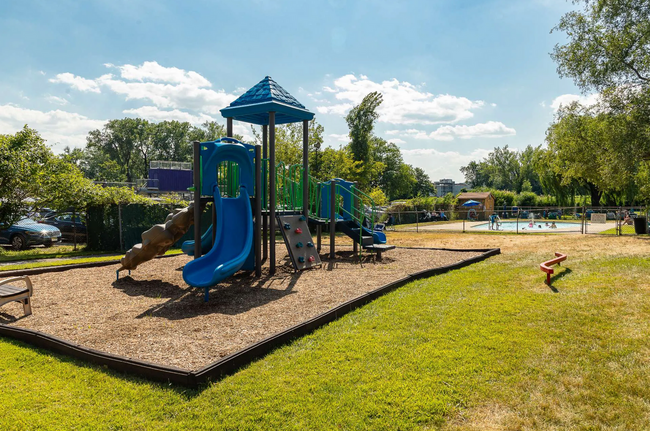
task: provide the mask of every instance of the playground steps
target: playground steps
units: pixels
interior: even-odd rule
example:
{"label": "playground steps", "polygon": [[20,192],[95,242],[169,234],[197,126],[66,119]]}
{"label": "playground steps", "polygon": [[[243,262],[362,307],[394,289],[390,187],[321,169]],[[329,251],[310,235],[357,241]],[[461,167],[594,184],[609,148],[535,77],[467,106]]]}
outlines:
{"label": "playground steps", "polygon": [[373,237],[369,235],[361,235],[360,229],[357,223],[353,221],[343,220],[345,221],[337,221],[337,229],[344,233],[356,242],[360,244],[362,247],[366,248],[374,245]]}

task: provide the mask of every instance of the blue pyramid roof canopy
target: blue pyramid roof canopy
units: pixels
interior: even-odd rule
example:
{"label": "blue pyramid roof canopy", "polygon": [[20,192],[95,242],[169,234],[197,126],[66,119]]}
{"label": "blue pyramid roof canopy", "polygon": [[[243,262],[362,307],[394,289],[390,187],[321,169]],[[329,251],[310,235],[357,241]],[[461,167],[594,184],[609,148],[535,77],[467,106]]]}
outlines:
{"label": "blue pyramid roof canopy", "polygon": [[227,107],[220,111],[223,117],[231,117],[236,120],[261,125],[265,125],[269,124],[269,112],[276,112],[275,124],[282,124],[312,120],[315,115],[309,111],[290,94],[272,79],[271,77],[267,76],[257,84],[247,91]]}

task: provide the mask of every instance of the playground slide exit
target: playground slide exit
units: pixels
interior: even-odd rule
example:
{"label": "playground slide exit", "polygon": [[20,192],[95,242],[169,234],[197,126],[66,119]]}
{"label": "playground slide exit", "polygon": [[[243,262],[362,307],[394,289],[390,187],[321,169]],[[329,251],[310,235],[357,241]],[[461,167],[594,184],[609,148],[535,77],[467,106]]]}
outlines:
{"label": "playground slide exit", "polygon": [[253,223],[249,195],[246,187],[242,185],[240,189],[240,195],[235,198],[222,198],[219,189],[215,185],[214,194],[214,202],[217,213],[216,236],[215,244],[207,254],[186,264],[183,271],[183,278],[186,283],[192,286],[206,288],[206,298],[207,296],[208,288],[231,276],[242,268],[249,256],[253,240]]}

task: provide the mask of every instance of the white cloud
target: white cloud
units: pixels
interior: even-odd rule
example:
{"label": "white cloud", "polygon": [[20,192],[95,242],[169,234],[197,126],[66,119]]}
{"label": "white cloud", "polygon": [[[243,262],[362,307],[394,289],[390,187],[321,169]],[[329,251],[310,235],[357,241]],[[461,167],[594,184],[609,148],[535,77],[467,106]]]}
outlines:
{"label": "white cloud", "polygon": [[67,72],[58,74],[53,78],[52,77],[49,81],[53,83],[61,83],[70,85],[74,89],[84,92],[88,92],[99,93],[101,92],[99,85],[93,80],[87,79]]}
{"label": "white cloud", "polygon": [[316,108],[319,113],[324,114],[345,115],[348,111],[354,107],[354,104],[348,103],[344,103],[331,106],[319,106]]}
{"label": "white cloud", "polygon": [[69,103],[67,99],[60,97],[51,95],[47,94],[49,95],[45,95],[45,99],[50,103],[63,106],[67,105]]}
{"label": "white cloud", "polygon": [[168,121],[173,121],[188,122],[194,125],[198,125],[203,123],[206,121],[214,121],[214,118],[205,114],[193,115],[189,113],[175,109],[173,110],[161,110],[154,106],[142,106],[144,107],[124,110],[122,113],[129,114],[155,122]]}
{"label": "white cloud", "polygon": [[253,135],[249,124],[245,124],[237,122],[233,124],[233,133],[237,135],[241,135],[242,136],[244,141],[248,142],[252,142],[254,141],[254,137]]}
{"label": "white cloud", "polygon": [[386,133],[394,135],[422,140],[452,141],[456,138],[462,139],[481,138],[497,138],[516,135],[516,130],[508,127],[500,122],[489,121],[485,123],[480,123],[473,125],[442,126],[429,133],[416,129],[408,129],[401,131],[392,130]]}
{"label": "white cloud", "polygon": [[557,97],[553,100],[550,106],[556,112],[562,105],[567,106],[576,101],[585,106],[590,106],[596,104],[599,100],[599,93],[595,93],[586,96],[574,94],[564,94]]}
{"label": "white cloud", "polygon": [[142,82],[147,81],[162,82],[174,84],[183,84],[198,87],[211,87],[211,83],[201,75],[193,71],[187,71],[174,67],[165,67],[160,65],[155,61],[146,61],[141,65],[130,65],[116,66],[110,63],[105,64],[106,67],[119,69],[121,78],[131,81],[138,81]]}
{"label": "white cloud", "polygon": [[337,141],[344,142],[349,142],[349,135],[347,134],[329,134],[329,138],[330,137]]}
{"label": "white cloud", "polygon": [[36,110],[22,108],[11,105],[0,105],[0,133],[11,134],[15,133],[26,124],[40,132],[44,139],[46,139],[55,152],[61,152],[65,146],[81,147],[85,146],[87,133],[91,130],[102,128],[107,121],[101,120],[94,120],[80,114],[57,110],[45,112]]}
{"label": "white cloud", "polygon": [[457,182],[462,182],[464,179],[459,167],[466,166],[470,161],[484,159],[493,150],[489,149],[476,149],[466,154],[455,151],[440,151],[430,148],[422,148],[420,149],[401,150],[405,162],[417,167],[423,168],[433,182],[443,178],[449,178],[453,179]]}
{"label": "white cloud", "polygon": [[40,72],[39,70],[39,74],[41,74],[43,76],[47,75],[45,74],[47,73],[41,70]]}
{"label": "white cloud", "polygon": [[472,110],[479,109],[484,105],[484,101],[473,101],[463,97],[459,97],[447,94],[435,95],[431,93],[422,91],[417,87],[407,82],[401,82],[396,79],[389,80],[378,83],[371,80],[363,75],[357,76],[349,74],[338,78],[334,82],[334,88],[326,86],[322,88],[324,92],[333,93],[339,103],[317,107],[318,113],[343,115],[355,105],[359,104],[368,93],[378,90],[383,96],[383,102],[378,109],[380,116],[378,121],[394,124],[423,124],[428,125],[446,123],[452,123],[472,118],[474,114]]}
{"label": "white cloud", "polygon": [[406,141],[403,140],[399,138],[392,138],[388,140],[388,141],[398,145],[406,144]]}
{"label": "white cloud", "polygon": [[457,137],[460,139],[483,138],[497,138],[516,135],[516,130],[508,127],[500,122],[490,121],[486,123],[480,123],[469,126],[465,125],[447,126],[440,127],[429,134],[429,138],[436,140],[450,141]]}
{"label": "white cloud", "polygon": [[88,79],[68,73],[61,73],[49,81],[67,84],[80,91],[100,93],[103,88],[124,96],[126,100],[144,100],[149,101],[159,108],[176,109],[186,109],[205,112],[211,114],[218,114],[219,110],[230,104],[236,98],[238,94],[229,94],[222,90],[213,90],[209,81],[198,73],[172,67],[164,67],[155,62],[145,62],[141,65],[130,65],[116,66],[109,63],[105,66],[118,69],[120,73],[119,79],[112,74],[106,74],[95,79]]}

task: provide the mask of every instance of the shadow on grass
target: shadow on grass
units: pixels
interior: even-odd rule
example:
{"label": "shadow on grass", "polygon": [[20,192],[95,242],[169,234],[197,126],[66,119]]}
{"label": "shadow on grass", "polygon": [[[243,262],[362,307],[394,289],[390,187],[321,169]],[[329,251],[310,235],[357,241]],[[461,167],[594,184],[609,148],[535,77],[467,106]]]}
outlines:
{"label": "shadow on grass", "polygon": [[559,267],[564,269],[563,270],[563,271],[559,273],[554,274],[551,278],[550,283],[548,286],[554,293],[559,293],[559,290],[555,287],[553,285],[554,282],[561,279],[566,276],[571,274],[572,272],[573,271],[569,268],[565,267]]}

